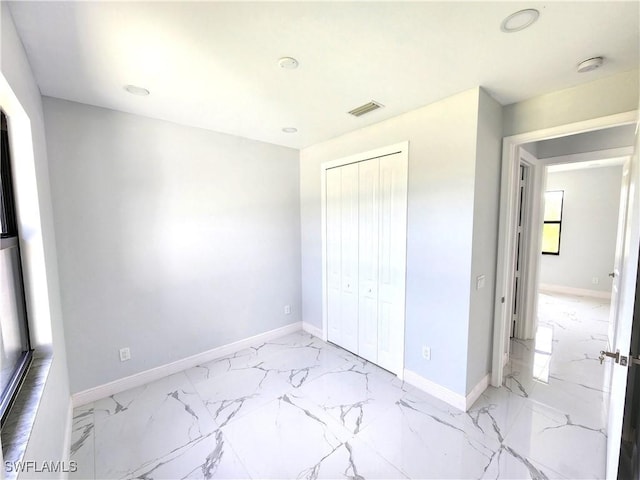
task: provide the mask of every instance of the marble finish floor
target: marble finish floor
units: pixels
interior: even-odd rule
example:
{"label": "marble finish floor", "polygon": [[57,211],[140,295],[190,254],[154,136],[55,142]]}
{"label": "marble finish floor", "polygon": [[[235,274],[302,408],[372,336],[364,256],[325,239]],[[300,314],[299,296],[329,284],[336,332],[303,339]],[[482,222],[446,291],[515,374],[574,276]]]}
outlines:
{"label": "marble finish floor", "polygon": [[583,298],[541,295],[541,320],[536,341],[514,341],[503,389],[488,388],[468,413],[461,412],[402,382],[389,373],[341,349],[301,331],[75,409],[71,455],[79,468],[70,478],[139,478],[143,479],[178,478],[332,478],[456,478],[536,478],[603,478],[606,441],[603,378],[597,355],[606,343],[608,303]]}

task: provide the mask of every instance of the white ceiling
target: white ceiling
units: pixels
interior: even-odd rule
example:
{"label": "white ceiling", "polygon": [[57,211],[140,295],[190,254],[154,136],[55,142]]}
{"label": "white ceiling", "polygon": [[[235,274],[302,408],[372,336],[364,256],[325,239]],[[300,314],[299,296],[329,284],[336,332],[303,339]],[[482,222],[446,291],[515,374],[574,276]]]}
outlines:
{"label": "white ceiling", "polygon": [[[293,147],[305,147],[416,108],[481,84],[502,104],[506,104],[639,67],[639,2],[568,2],[344,2],[227,2],[13,2],[9,6],[43,94]],[[508,15],[522,8],[539,8],[541,18],[530,28],[510,35],[500,32],[500,22]],[[603,68],[583,75],[575,71],[580,60],[599,55],[607,57]],[[386,107],[357,119],[345,112],[374,99]],[[301,64],[297,70],[282,70],[276,63],[281,56],[294,56]],[[149,97],[136,97],[123,90],[126,84],[136,84],[152,91]],[[298,134],[285,134],[280,129],[291,126],[298,128]]]}

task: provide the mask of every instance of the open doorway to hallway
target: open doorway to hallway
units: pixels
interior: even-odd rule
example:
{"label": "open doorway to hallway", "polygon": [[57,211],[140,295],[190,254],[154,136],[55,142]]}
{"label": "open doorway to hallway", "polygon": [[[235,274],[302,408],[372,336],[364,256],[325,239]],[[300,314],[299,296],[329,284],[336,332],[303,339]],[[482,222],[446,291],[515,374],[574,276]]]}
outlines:
{"label": "open doorway to hallway", "polygon": [[[606,475],[608,406],[610,385],[607,375],[611,370],[600,364],[599,353],[613,343],[610,337],[610,297],[614,281],[609,275],[614,269],[622,184],[623,164],[630,154],[621,153],[625,145],[634,145],[634,126],[623,126],[524,144],[525,154],[519,153],[520,162],[524,157],[531,167],[532,200],[526,211],[531,218],[528,247],[519,263],[526,268],[534,266],[535,274],[525,271],[517,273],[529,283],[521,301],[523,318],[514,318],[513,336],[507,342],[503,383],[509,393],[525,399],[516,424],[536,452],[531,457],[573,477],[595,476],[600,479]],[[543,201],[545,191],[550,192],[548,202]],[[607,137],[618,144],[607,144]],[[567,452],[566,445],[572,445],[571,452]]]}

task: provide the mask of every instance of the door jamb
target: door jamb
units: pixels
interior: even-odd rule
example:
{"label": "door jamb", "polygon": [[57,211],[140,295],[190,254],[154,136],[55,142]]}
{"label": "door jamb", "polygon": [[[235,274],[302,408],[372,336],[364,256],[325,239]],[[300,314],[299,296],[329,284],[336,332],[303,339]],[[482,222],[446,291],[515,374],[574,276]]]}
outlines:
{"label": "door jamb", "polygon": [[520,281],[520,313],[514,334],[517,338],[530,339],[534,336],[536,324],[535,320],[537,309],[537,291],[539,259],[539,255],[541,240],[541,231],[537,227],[541,222],[541,212],[544,175],[544,168],[535,156],[523,149],[519,149],[520,164],[524,164],[528,169],[527,186],[525,204],[525,219],[522,232],[524,239],[520,241],[524,244],[521,261],[523,265]]}
{"label": "door jamb", "polygon": [[[511,271],[515,255],[514,235],[516,207],[515,196],[517,192],[519,165],[519,148],[522,144],[555,138],[618,126],[637,123],[638,110],[621,113],[505,137],[503,141],[498,246],[496,278],[496,295],[494,305],[494,326],[491,383],[493,387],[500,387],[502,383],[504,362],[504,355],[506,344],[505,331],[508,327],[509,313],[513,304],[513,278]],[[532,282],[527,282],[530,289]]]}

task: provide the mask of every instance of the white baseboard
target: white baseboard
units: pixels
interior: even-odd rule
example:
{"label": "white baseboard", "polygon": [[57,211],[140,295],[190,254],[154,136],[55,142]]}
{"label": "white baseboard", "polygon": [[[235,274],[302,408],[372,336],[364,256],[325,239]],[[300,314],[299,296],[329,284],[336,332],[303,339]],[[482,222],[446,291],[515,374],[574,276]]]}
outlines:
{"label": "white baseboard", "polygon": [[557,285],[547,284],[539,284],[539,290],[543,292],[556,293],[572,295],[589,297],[596,298],[611,299],[611,291],[601,291],[577,288]]}
{"label": "white baseboard", "polygon": [[466,396],[465,403],[466,401],[466,406],[465,411],[469,410],[475,402],[487,388],[490,382],[490,374],[486,374],[478,383]]}
{"label": "white baseboard", "polygon": [[228,344],[164,365],[157,367],[129,376],[86,390],[73,394],[72,398],[73,408],[81,406],[148,383],[185,370],[222,357],[252,346],[263,343],[288,334],[302,330],[302,322],[295,322],[288,325],[232,343]]}
{"label": "white baseboard", "polygon": [[318,338],[322,339],[323,335],[322,329],[315,326],[311,324],[306,322],[302,322],[302,330]]}
{"label": "white baseboard", "polygon": [[405,368],[404,375],[404,381],[429,394],[462,411],[466,411],[466,398],[462,395],[452,391],[436,383],[431,381],[412,371]]}
{"label": "white baseboard", "polygon": [[465,396],[461,395],[425,378],[410,370],[404,369],[404,381],[442,401],[454,407],[459,410],[466,412],[486,389],[488,387],[490,379],[490,374],[488,374],[472,389],[470,393]]}

